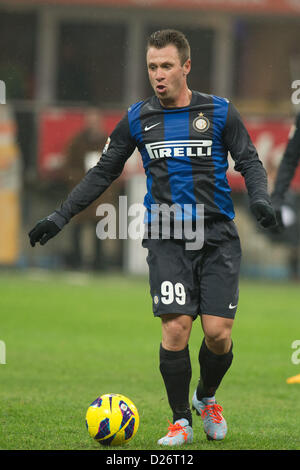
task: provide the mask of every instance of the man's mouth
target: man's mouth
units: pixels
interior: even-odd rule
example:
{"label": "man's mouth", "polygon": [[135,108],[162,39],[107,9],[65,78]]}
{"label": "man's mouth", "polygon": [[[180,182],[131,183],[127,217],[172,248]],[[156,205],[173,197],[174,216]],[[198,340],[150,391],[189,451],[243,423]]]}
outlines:
{"label": "man's mouth", "polygon": [[156,86],[156,89],[158,93],[164,93],[166,90],[166,86],[161,84],[160,84]]}

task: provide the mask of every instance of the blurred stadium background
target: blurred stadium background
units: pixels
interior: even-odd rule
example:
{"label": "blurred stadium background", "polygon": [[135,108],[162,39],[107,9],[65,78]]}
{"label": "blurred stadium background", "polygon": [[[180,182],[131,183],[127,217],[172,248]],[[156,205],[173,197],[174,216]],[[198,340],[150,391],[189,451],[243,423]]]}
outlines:
{"label": "blurred stadium background", "polygon": [[[0,449],[96,449],[96,444],[87,435],[84,422],[86,407],[101,393],[120,392],[133,399],[140,412],[140,430],[129,449],[155,449],[159,429],[165,429],[167,405],[157,365],[157,352],[160,322],[153,322],[144,251],[140,240],[120,239],[98,241],[95,252],[95,207],[74,218],[57,237],[43,247],[30,248],[27,234],[36,222],[59,206],[79,177],[78,167],[68,160],[74,139],[88,122],[93,129],[97,126],[102,144],[128,106],[152,93],[148,83],[145,61],[145,39],[151,31],[172,26],[184,31],[192,46],[192,70],[189,82],[191,88],[230,98],[240,111],[269,175],[270,190],[298,108],[291,101],[293,81],[300,80],[300,0],[0,0],[0,94],[6,86],[6,105],[0,95],[0,373]],[[299,284],[291,282],[299,278],[299,236],[300,168],[294,178],[286,211],[289,227],[281,238],[260,231],[250,213],[243,180],[231,163],[228,171],[243,250],[241,310],[234,335],[236,358],[220,395],[230,422],[230,436],[218,449],[299,449],[297,429],[299,418],[298,388],[286,384],[286,379],[299,373],[299,349],[294,352],[297,360],[292,362],[291,357],[299,329]],[[137,153],[129,159],[122,177],[99,199],[98,203],[113,202],[118,212],[118,196],[127,195],[130,202],[143,202],[146,182]],[[199,334],[194,327],[190,347],[193,369],[193,388],[197,382]],[[95,158],[94,149],[83,150],[82,140],[79,153],[85,171]],[[191,448],[214,449],[197,427],[197,440]]]}
{"label": "blurred stadium background", "polygon": [[[230,98],[239,109],[268,172],[271,191],[272,180],[286,144],[296,109],[291,100],[293,80],[300,79],[300,0],[25,0],[0,0],[0,78],[6,85],[6,104],[0,104],[0,267],[24,270],[28,268],[92,270],[94,225],[84,225],[81,263],[77,266],[70,250],[80,242],[74,239],[74,220],[65,228],[63,236],[59,236],[44,247],[33,249],[29,246],[27,234],[37,220],[51,213],[67,195],[70,181],[64,172],[67,148],[71,139],[83,128],[86,111],[96,108],[101,112],[103,132],[107,136],[128,106],[150,94],[145,63],[145,40],[150,32],[165,27],[173,27],[184,31],[192,46],[192,70],[189,82],[191,88]],[[236,209],[236,222],[239,228],[244,253],[242,271],[244,278],[294,279],[299,276],[298,217],[291,237],[273,239],[259,230],[249,212],[243,179],[230,165],[228,173]],[[140,240],[115,240],[101,241],[104,264],[93,268],[140,274],[146,273],[144,251],[140,246]],[[118,196],[127,194],[132,202],[142,202],[146,185],[138,158],[135,154],[129,161],[120,181],[98,201],[114,202],[118,210]],[[300,169],[293,180],[293,216],[299,214]]]}

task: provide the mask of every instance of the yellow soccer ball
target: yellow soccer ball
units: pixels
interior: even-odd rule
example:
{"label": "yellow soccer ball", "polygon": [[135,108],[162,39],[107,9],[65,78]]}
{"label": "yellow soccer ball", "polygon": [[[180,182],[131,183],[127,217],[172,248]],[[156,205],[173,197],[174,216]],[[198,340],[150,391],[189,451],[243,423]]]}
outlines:
{"label": "yellow soccer ball", "polygon": [[101,444],[107,446],[119,446],[124,444],[131,440],[137,432],[139,425],[139,416],[137,408],[130,399],[120,394],[104,394],[106,395],[99,396],[89,407],[86,414],[86,427],[91,437]]}

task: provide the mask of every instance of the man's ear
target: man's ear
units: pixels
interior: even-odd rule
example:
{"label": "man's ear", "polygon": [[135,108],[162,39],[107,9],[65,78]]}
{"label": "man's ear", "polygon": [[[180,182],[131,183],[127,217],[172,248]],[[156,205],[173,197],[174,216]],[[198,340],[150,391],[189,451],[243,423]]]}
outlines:
{"label": "man's ear", "polygon": [[189,73],[191,69],[191,59],[187,59],[183,66],[183,72],[186,77]]}

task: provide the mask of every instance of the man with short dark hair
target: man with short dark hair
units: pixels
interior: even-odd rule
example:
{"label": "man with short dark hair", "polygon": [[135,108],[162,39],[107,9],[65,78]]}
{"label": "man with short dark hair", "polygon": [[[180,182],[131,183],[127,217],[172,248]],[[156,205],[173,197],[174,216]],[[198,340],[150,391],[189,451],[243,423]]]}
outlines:
{"label": "man with short dark hair", "polygon": [[187,60],[191,59],[191,53],[190,46],[186,37],[181,31],[171,30],[167,30],[157,31],[151,34],[148,39],[146,47],[146,55],[150,47],[154,47],[156,49],[162,49],[168,45],[172,45],[176,47],[180,60],[180,64],[183,66]]}
{"label": "man with short dark hair", "polygon": [[[29,234],[32,246],[39,241],[43,244],[54,235],[77,213],[86,207],[101,194],[122,171],[126,161],[137,147],[141,155],[147,179],[147,193],[144,200],[146,211],[146,225],[143,246],[148,249],[150,284],[154,315],[162,319],[162,338],[159,355],[160,368],[173,416],[167,434],[157,442],[168,447],[193,442],[192,416],[189,401],[189,389],[191,377],[191,365],[188,344],[193,322],[200,315],[204,336],[199,352],[200,380],[192,399],[192,406],[202,418],[207,439],[219,440],[225,437],[228,428],[220,406],[215,399],[215,393],[231,364],[233,358],[231,332],[238,303],[238,284],[241,253],[239,237],[234,222],[234,210],[226,175],[228,150],[235,162],[235,168],[244,176],[253,212],[262,226],[267,227],[277,224],[267,191],[266,173],[237,111],[227,99],[190,90],[187,84],[187,77],[191,68],[189,45],[183,33],[172,30],[163,30],[151,34],[147,44],[147,64],[149,79],[155,93],[150,99],[133,104],[113,132],[99,162],[73,191],[59,209],[38,224]],[[196,210],[204,205],[204,233],[202,248],[188,250],[185,235],[179,240],[175,229],[177,214],[183,224],[189,222],[197,229],[198,218],[203,219],[203,212]],[[165,204],[169,207],[174,205],[180,209],[170,222],[172,228],[170,237],[166,239],[159,225],[157,236],[151,237],[154,213],[151,208]]]}

